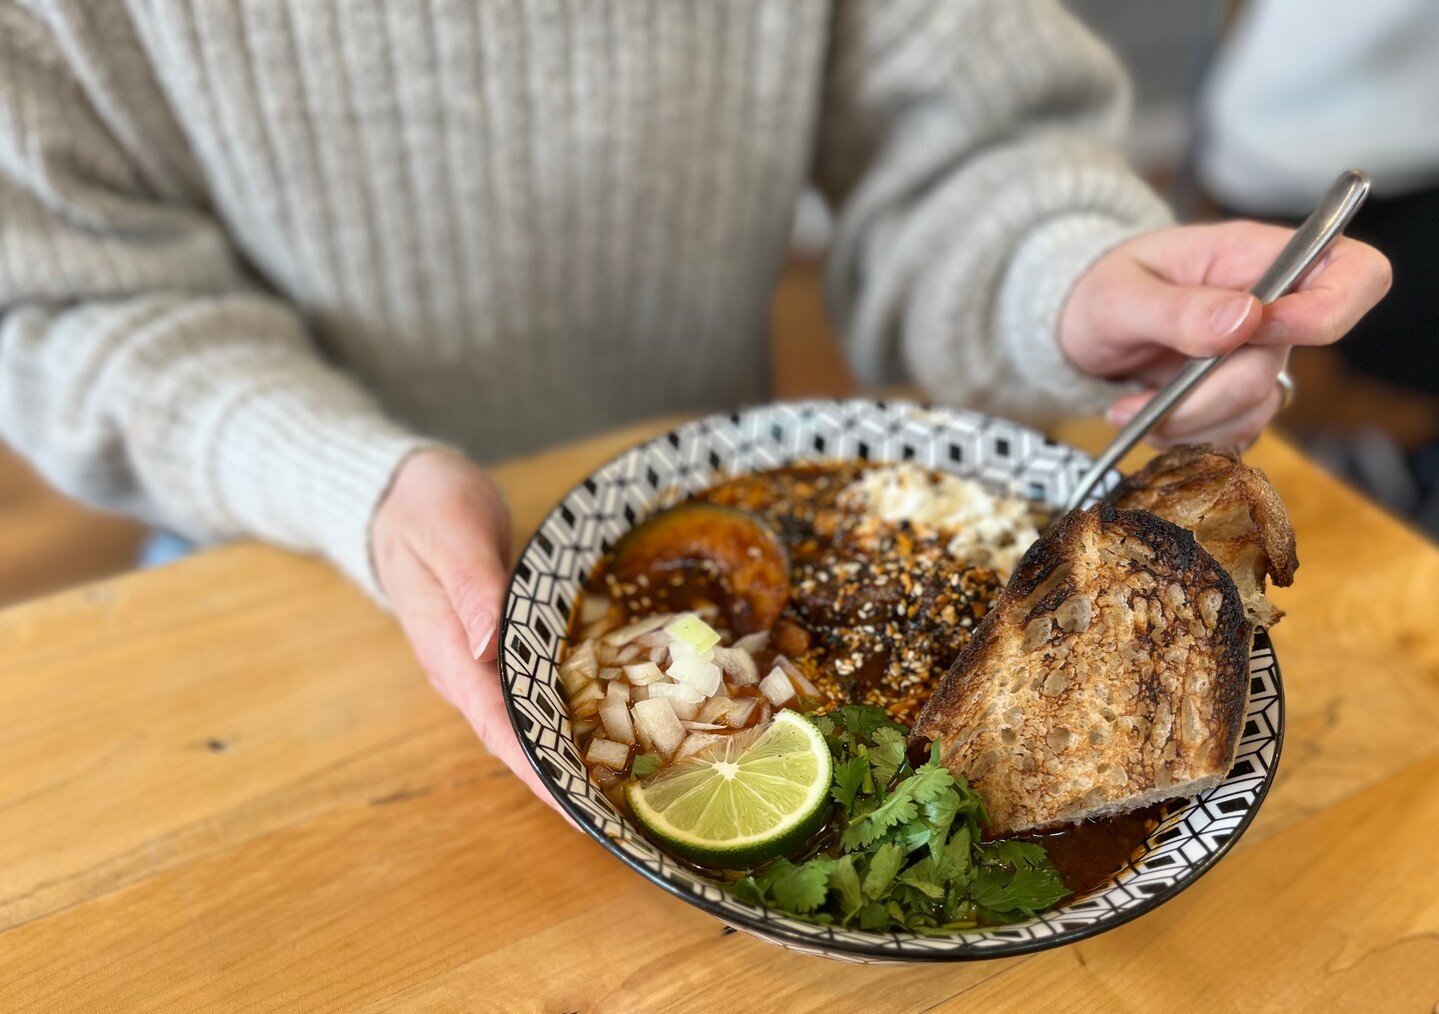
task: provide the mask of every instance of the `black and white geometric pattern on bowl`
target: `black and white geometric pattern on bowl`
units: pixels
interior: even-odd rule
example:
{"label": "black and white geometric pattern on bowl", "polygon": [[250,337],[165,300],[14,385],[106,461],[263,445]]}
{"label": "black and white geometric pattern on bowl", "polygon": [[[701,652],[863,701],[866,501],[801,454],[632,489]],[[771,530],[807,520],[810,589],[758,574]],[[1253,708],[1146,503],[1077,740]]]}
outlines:
{"label": "black and white geometric pattern on bowl", "polygon": [[[637,447],[603,466],[569,493],[544,521],[517,562],[502,621],[500,670],[511,720],[530,760],[551,792],[575,821],[614,855],[651,881],[739,929],[800,951],[850,961],[936,961],[995,957],[1046,949],[1120,925],[1173,897],[1213,864],[1249,825],[1273,778],[1283,734],[1283,700],[1279,671],[1268,637],[1260,631],[1251,656],[1251,696],[1237,759],[1226,781],[1203,796],[1174,803],[1138,857],[1105,889],[1027,922],[947,937],[856,931],[809,924],[746,903],[666,857],[627,824],[589,779],[573,740],[556,668],[572,606],[587,576],[616,539],[655,509],[732,475],[808,460],[860,458],[881,462],[910,460],[1052,504],[1062,503],[1088,463],[1087,456],[1010,422],[961,411],[923,407],[908,403],[855,400],[771,405],[699,420]],[[1113,474],[1098,495],[1118,481]]]}

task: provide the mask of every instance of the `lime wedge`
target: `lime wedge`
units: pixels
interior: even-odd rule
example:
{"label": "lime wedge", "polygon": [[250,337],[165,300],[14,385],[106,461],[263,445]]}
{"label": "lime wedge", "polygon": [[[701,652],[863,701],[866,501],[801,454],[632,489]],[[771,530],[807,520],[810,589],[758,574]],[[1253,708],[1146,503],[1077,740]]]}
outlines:
{"label": "lime wedge", "polygon": [[750,867],[780,855],[800,844],[820,827],[828,811],[832,768],[831,753],[818,727],[795,711],[780,711],[768,726],[730,737],[662,771],[646,781],[633,783],[625,791],[633,816],[649,834],[679,856],[709,866],[734,869]]}

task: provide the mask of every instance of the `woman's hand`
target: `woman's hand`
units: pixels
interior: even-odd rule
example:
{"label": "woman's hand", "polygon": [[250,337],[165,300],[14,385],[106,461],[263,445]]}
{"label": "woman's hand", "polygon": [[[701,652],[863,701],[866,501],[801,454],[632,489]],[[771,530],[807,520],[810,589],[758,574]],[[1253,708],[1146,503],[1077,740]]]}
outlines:
{"label": "woman's hand", "polygon": [[496,668],[498,618],[508,581],[509,515],[501,494],[480,468],[451,451],[426,449],[404,460],[374,517],[371,528],[371,550],[377,575],[421,664],[439,693],[465,715],[487,748],[547,802],[554,803],[522,753],[505,711]]}
{"label": "woman's hand", "polygon": [[1289,346],[1330,344],[1338,340],[1389,290],[1391,275],[1388,260],[1372,247],[1342,236],[1310,271],[1296,291],[1264,307],[1247,292],[1293,234],[1288,229],[1244,220],[1219,224],[1169,228],[1137,236],[1102,256],[1076,283],[1061,314],[1059,341],[1066,358],[1080,371],[1098,377],[1141,382],[1148,390],[1116,399],[1108,413],[1111,424],[1122,427],[1187,358],[1212,356],[1249,344],[1219,367],[1150,437],[1161,448],[1184,442],[1207,442],[1243,448],[1252,442],[1282,405],[1283,397],[1276,380]]}

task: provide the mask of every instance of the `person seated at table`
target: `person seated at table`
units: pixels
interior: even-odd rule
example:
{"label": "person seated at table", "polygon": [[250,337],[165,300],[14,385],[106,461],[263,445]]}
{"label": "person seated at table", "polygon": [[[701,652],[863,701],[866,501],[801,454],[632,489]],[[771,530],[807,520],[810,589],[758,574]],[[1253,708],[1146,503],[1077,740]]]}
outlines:
{"label": "person seated at table", "polygon": [[1275,378],[1287,346],[1333,342],[1383,295],[1388,263],[1371,247],[1342,239],[1298,292],[1262,309],[1246,292],[1288,233],[1250,222],[1178,227],[1116,152],[1127,107],[1125,79],[1112,56],[1052,0],[748,0],[700,4],[658,2],[413,4],[405,0],[308,0],[136,5],[0,0],[0,433],[68,494],[204,540],[249,536],[325,555],[396,614],[434,685],[521,777],[529,774],[502,709],[493,660],[510,533],[504,501],[476,462],[522,452],[638,417],[730,407],[766,398],[766,313],[799,192],[813,181],[838,211],[827,289],[850,358],[868,382],[913,378],[936,399],[1036,422],[1103,409],[1120,424],[1187,358],[1246,345],[1159,432],[1160,441],[1250,442],[1282,402]]}

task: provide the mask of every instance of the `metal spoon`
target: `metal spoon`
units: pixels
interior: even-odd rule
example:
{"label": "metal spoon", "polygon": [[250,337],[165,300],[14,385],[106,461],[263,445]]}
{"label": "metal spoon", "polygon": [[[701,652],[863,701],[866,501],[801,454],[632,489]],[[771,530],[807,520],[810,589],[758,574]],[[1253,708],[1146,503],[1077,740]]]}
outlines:
{"label": "metal spoon", "polygon": [[[1314,263],[1342,232],[1367,197],[1371,183],[1369,176],[1361,170],[1343,172],[1250,292],[1262,303],[1270,303],[1291,291]],[[1083,505],[1092,490],[1123,457],[1174,410],[1193,390],[1237,349],[1219,356],[1192,360],[1146,403],[1097,458],[1079,481],[1059,516]]]}

